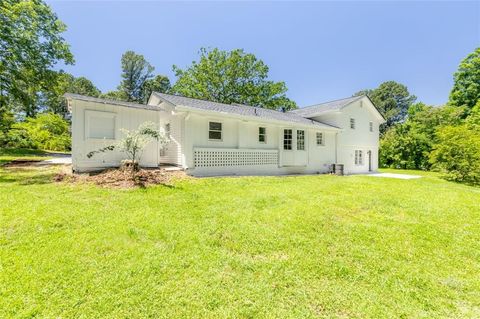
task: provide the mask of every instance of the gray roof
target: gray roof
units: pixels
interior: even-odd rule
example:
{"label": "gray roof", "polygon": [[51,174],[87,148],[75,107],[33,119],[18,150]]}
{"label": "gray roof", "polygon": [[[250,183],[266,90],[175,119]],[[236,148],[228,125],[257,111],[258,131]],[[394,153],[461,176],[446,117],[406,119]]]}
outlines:
{"label": "gray roof", "polygon": [[93,102],[97,103],[106,104],[116,105],[134,108],[144,109],[151,110],[158,110],[158,107],[153,106],[144,104],[141,104],[123,101],[109,99],[99,98],[70,93],[63,94],[65,95],[63,96],[67,99],[79,100],[89,102]]}
{"label": "gray roof", "polygon": [[320,128],[327,128],[331,129],[337,127],[316,121],[308,119],[292,112],[282,112],[274,110],[237,104],[227,104],[191,98],[175,95],[154,92],[155,95],[162,99],[167,101],[176,106],[178,105],[197,109],[207,111],[234,114],[249,117],[256,117],[269,120],[273,120],[285,122],[296,123],[311,126],[316,126]]}
{"label": "gray roof", "polygon": [[291,111],[291,113],[294,113],[304,117],[315,116],[327,112],[340,110],[345,106],[355,101],[364,97],[365,97],[363,94],[362,96],[358,96],[346,98],[341,99],[327,102],[305,107]]}

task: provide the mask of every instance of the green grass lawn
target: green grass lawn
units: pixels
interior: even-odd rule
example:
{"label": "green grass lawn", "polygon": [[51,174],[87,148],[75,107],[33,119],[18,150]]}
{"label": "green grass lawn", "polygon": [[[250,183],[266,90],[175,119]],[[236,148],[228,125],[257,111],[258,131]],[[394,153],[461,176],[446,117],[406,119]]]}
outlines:
{"label": "green grass lawn", "polygon": [[294,318],[480,318],[480,189],[444,181],[429,172],[416,180],[401,180],[360,176],[326,176],[215,178],[183,180],[171,187],[161,186],[130,190],[107,189],[85,184],[51,183],[53,169],[39,168],[15,170],[0,167],[0,318],[7,318]]}

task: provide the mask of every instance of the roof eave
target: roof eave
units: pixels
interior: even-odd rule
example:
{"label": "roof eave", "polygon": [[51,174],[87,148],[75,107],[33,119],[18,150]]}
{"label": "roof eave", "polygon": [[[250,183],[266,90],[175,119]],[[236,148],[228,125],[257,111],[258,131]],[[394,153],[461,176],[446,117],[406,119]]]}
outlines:
{"label": "roof eave", "polygon": [[151,111],[155,111],[158,109],[154,106],[150,105],[133,103],[124,101],[119,101],[88,96],[77,94],[69,93],[65,93],[63,96],[67,101],[69,105],[69,110],[71,110],[70,101],[74,100],[92,103],[107,104],[138,109],[150,110]]}

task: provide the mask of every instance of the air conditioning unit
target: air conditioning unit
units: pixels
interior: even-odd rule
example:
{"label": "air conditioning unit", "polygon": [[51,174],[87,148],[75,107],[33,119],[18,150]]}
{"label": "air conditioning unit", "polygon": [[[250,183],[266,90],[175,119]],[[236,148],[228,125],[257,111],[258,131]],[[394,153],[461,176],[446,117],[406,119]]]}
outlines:
{"label": "air conditioning unit", "polygon": [[340,164],[336,163],[335,164],[331,164],[330,169],[330,173],[341,176],[344,175],[344,164]]}

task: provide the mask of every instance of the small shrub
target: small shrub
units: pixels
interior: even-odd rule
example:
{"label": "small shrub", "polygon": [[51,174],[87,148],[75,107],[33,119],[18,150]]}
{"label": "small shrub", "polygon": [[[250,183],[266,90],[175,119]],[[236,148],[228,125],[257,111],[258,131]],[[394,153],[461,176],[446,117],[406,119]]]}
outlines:
{"label": "small shrub", "polygon": [[132,178],[135,179],[135,175],[138,170],[141,156],[143,151],[149,142],[156,139],[159,143],[161,148],[165,147],[169,141],[169,137],[165,133],[158,130],[154,122],[145,122],[135,130],[129,130],[123,129],[121,130],[124,136],[115,144],[107,146],[101,149],[89,152],[86,157],[90,158],[96,155],[94,154],[117,150],[127,154],[128,159],[122,161],[122,168],[129,168],[132,174]]}

